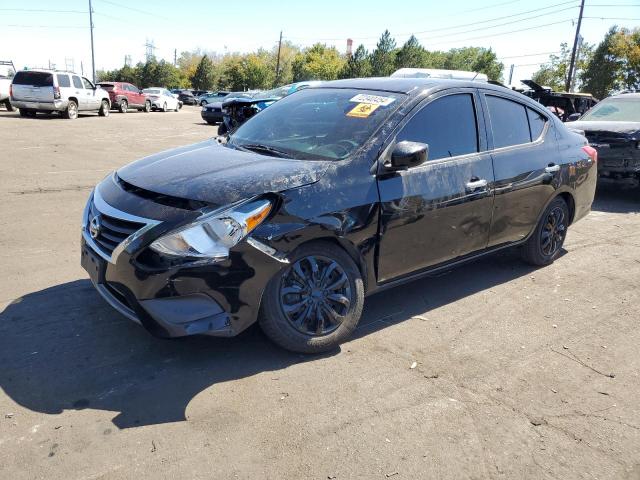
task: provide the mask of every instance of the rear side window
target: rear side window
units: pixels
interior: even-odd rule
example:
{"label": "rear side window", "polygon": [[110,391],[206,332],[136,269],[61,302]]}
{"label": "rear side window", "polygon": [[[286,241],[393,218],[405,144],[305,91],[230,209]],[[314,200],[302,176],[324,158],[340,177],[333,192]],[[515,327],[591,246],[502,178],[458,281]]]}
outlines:
{"label": "rear side window", "polygon": [[519,103],[499,97],[488,95],[486,97],[491,123],[494,144],[494,148],[498,148],[527,143],[531,141],[528,118],[525,106]]}
{"label": "rear side window", "polygon": [[26,85],[40,87],[53,86],[53,74],[44,72],[22,71],[18,71],[13,80],[13,84],[18,85]]}
{"label": "rear side window", "polygon": [[534,141],[538,139],[541,135],[544,129],[547,119],[543,115],[532,109],[526,108],[528,117],[531,136],[531,140]]}
{"label": "rear side window", "polygon": [[68,75],[62,74],[58,74],[56,75],[58,86],[59,87],[70,87],[70,80]]}
{"label": "rear side window", "polygon": [[478,152],[478,140],[477,125],[473,98],[471,94],[455,94],[439,98],[431,102],[421,109],[403,128],[397,137],[396,141],[411,141],[429,144],[429,160],[433,160]]}
{"label": "rear side window", "polygon": [[83,87],[82,81],[81,81],[80,77],[76,76],[72,76],[74,88],[75,87],[76,88],[82,89]]}

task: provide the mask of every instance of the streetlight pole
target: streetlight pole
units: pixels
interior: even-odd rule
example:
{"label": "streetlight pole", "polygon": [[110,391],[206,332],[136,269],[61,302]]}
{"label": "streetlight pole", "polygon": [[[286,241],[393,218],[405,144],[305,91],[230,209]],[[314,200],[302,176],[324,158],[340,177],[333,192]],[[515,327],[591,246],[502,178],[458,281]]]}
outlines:
{"label": "streetlight pole", "polygon": [[95,71],[95,67],[94,44],[93,29],[94,27],[92,17],[93,10],[92,9],[92,2],[93,1],[89,0],[89,10],[90,24],[91,46],[92,68],[92,79],[95,84],[96,78]]}

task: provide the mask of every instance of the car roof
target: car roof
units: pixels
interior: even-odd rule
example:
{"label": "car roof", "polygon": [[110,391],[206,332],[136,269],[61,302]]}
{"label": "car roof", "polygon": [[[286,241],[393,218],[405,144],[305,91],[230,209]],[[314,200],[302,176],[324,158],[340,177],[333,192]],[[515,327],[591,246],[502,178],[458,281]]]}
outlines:
{"label": "car roof", "polygon": [[429,78],[416,78],[375,77],[371,78],[365,78],[338,80],[325,82],[318,86],[310,87],[313,88],[335,88],[356,89],[375,90],[406,94],[418,93],[425,90],[438,87],[447,88],[466,87],[479,88],[485,88],[499,91],[510,90],[505,87],[497,86],[484,82],[464,80]]}
{"label": "car roof", "polygon": [[625,93],[621,93],[605,98],[605,100],[610,98],[614,98],[618,99],[619,98],[623,98],[640,99],[640,92],[627,92]]}

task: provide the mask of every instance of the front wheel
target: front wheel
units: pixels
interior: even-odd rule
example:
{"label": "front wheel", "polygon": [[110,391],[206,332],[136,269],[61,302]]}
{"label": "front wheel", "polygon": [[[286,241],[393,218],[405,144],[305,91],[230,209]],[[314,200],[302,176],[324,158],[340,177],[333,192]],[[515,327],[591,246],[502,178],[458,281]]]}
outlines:
{"label": "front wheel", "polygon": [[167,103],[165,102],[162,107],[162,111],[165,112],[167,111]]}
{"label": "front wheel", "polygon": [[177,102],[174,110],[175,112],[179,112],[180,108],[179,102],[178,104]]}
{"label": "front wheel", "polygon": [[98,112],[100,116],[106,117],[109,116],[110,111],[110,107],[109,102],[105,99],[103,99],[99,110]]}
{"label": "front wheel", "polygon": [[569,220],[569,210],[567,204],[563,198],[556,197],[547,208],[541,218],[533,233],[522,248],[522,257],[526,262],[536,266],[543,266],[551,264],[559,255],[566,237]]}
{"label": "front wheel", "polygon": [[204,100],[200,102],[200,106],[204,106],[207,105],[207,102]]}
{"label": "front wheel", "polygon": [[301,246],[296,250],[290,259],[290,265],[279,272],[271,279],[265,290],[261,307],[260,326],[268,337],[277,344],[288,350],[304,353],[317,353],[327,351],[335,348],[347,339],[356,327],[361,316],[364,302],[364,290],[363,281],[358,267],[349,255],[339,247],[329,244],[320,242]]}
{"label": "front wheel", "polygon": [[144,110],[145,113],[149,113],[151,110],[151,102],[149,101],[145,101]]}
{"label": "front wheel", "polygon": [[4,101],[4,102],[6,109],[6,110],[10,112],[15,110],[15,106],[14,108],[10,101],[8,99]]}

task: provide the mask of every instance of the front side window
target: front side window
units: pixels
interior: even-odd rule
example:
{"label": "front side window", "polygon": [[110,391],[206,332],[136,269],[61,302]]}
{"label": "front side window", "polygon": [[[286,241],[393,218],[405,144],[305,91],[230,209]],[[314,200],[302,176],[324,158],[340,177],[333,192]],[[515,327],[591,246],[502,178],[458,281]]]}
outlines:
{"label": "front side window", "polygon": [[74,88],[75,87],[76,88],[82,89],[83,87],[82,81],[81,81],[80,77],[76,76],[72,76]]}
{"label": "front side window", "polygon": [[82,79],[84,86],[85,89],[93,89],[93,84],[87,79],[83,77]]}
{"label": "front side window", "polygon": [[524,105],[504,98],[491,95],[487,95],[486,97],[491,123],[494,144],[494,148],[498,148],[528,143],[531,139],[526,109]]}
{"label": "front side window", "polygon": [[443,96],[432,101],[420,110],[403,128],[396,138],[396,142],[405,141],[411,141],[429,144],[429,160],[435,160],[478,152],[478,140],[477,125],[474,104],[472,95],[466,93]]}
{"label": "front side window", "polygon": [[61,87],[70,87],[70,83],[69,76],[64,74],[58,74],[56,75],[58,86]]}

